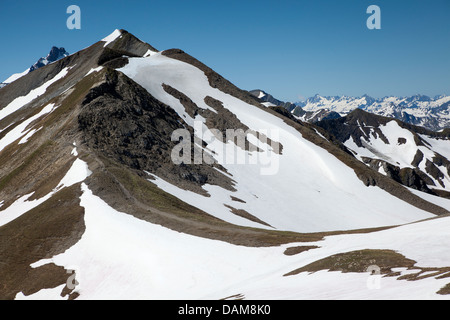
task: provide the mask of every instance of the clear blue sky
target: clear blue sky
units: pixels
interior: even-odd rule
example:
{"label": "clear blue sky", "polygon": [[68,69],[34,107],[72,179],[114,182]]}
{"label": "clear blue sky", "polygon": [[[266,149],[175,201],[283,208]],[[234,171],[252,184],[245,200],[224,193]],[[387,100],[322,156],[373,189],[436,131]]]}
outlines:
{"label": "clear blue sky", "polygon": [[[56,1],[0,0],[0,28],[2,35],[0,81],[17,72],[22,72],[42,56],[46,55],[53,45],[63,47],[71,54],[103,38],[117,28],[125,29],[159,49],[181,48],[206,64],[244,90],[259,88],[269,92],[279,99],[293,101],[319,93],[323,95],[359,95],[367,94],[377,97],[389,95],[407,96],[420,93],[427,95],[450,94],[450,0],[318,0],[298,1],[280,0],[276,1],[260,0],[221,1],[207,0],[134,0]],[[70,30],[66,28],[67,8],[71,3],[81,7],[81,30]],[[381,8],[381,30],[370,30],[366,27],[367,7],[374,4]]]}

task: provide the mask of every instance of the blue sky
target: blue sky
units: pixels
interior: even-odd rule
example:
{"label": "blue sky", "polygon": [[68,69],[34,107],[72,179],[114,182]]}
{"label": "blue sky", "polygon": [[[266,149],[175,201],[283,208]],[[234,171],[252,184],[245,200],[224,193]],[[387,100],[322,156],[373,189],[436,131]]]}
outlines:
{"label": "blue sky", "polygon": [[[0,27],[2,34],[0,81],[17,72],[22,72],[42,56],[46,55],[53,45],[66,48],[71,54],[94,43],[118,28],[125,29],[160,50],[180,48],[197,58],[243,89],[249,90],[258,88],[268,91],[281,100],[295,101],[318,93],[322,95],[347,95],[358,96],[366,94],[376,97],[391,95],[404,96],[418,94],[434,96],[440,94],[450,95],[450,0],[332,0],[298,1],[280,0],[276,1],[260,0],[221,1],[205,0],[164,0],[56,1],[0,0]],[[67,7],[74,4],[81,8],[81,30],[70,30],[66,28]],[[370,15],[366,13],[368,5],[378,5],[381,10],[381,30],[369,30],[365,24]]]}

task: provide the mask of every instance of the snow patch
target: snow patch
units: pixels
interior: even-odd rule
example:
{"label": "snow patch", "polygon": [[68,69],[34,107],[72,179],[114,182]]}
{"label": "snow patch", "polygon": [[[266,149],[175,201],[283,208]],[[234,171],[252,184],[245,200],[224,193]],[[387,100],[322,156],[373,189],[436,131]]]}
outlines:
{"label": "snow patch", "polygon": [[88,168],[86,163],[80,159],[76,159],[66,174],[55,189],[42,198],[29,201],[28,199],[34,194],[34,192],[23,196],[18,199],[6,209],[0,211],[0,226],[6,225],[8,223],[16,219],[25,213],[43,203],[60,190],[65,187],[69,187],[77,183],[85,180],[91,173]]}
{"label": "snow patch", "polygon": [[87,177],[91,175],[92,173],[89,169],[87,163],[77,158],[74,162],[71,167],[68,171],[65,176],[60,182],[58,186],[56,187],[55,191],[59,191],[61,189],[65,187],[68,187],[77,183],[84,181]]}
{"label": "snow patch", "polygon": [[0,152],[9,145],[18,139],[26,135],[18,144],[27,142],[30,137],[36,132],[41,129],[36,130],[26,129],[31,123],[45,115],[46,115],[52,112],[57,108],[54,103],[51,103],[46,106],[37,114],[31,117],[24,121],[6,134],[3,138],[0,139]]}
{"label": "snow patch", "polygon": [[30,69],[28,69],[21,73],[17,73],[12,75],[7,79],[4,81],[2,83],[9,84],[13,82],[27,74],[28,74]]}
{"label": "snow patch", "polygon": [[28,141],[34,134],[42,129],[42,127],[38,128],[40,129],[33,129],[28,132],[19,142],[18,144],[24,144],[28,142]]}
{"label": "snow patch", "polygon": [[149,49],[144,55],[143,57],[149,57],[158,53],[157,51],[153,51]]}
{"label": "snow patch", "polygon": [[103,66],[100,66],[96,68],[93,68],[89,71],[88,72],[85,76],[85,77],[89,75],[94,72],[97,72],[103,69]]}
{"label": "snow patch", "polygon": [[115,31],[106,37],[101,40],[105,42],[104,47],[108,46],[108,45],[122,35],[120,30],[116,29]]}
{"label": "snow patch", "polygon": [[67,299],[63,297],[62,298],[61,293],[66,286],[66,284],[64,284],[53,288],[41,289],[41,290],[30,296],[25,296],[22,291],[16,294],[15,300],[30,300],[28,299],[37,300],[65,300]]}
{"label": "snow patch", "polygon": [[276,106],[276,105],[270,102],[264,102],[260,104],[264,105],[266,107],[271,107]]}
{"label": "snow patch", "polygon": [[[370,273],[343,273],[324,270],[313,273],[304,272],[293,276],[283,276],[288,272],[334,254],[366,249],[386,249],[396,251],[417,262],[417,267],[450,267],[450,257],[447,253],[450,249],[450,217],[430,220],[372,233],[330,236],[319,242],[301,243],[292,243],[275,247],[251,248],[193,236],[171,230],[139,219],[111,208],[100,198],[94,195],[87,185],[82,183],[81,205],[85,208],[85,232],[79,242],[61,254],[32,263],[32,267],[37,267],[50,263],[69,269],[76,269],[76,279],[79,284],[74,288],[80,295],[77,299],[220,299],[239,293],[248,299],[399,299],[449,299],[435,293],[448,283],[448,279],[427,278],[415,281],[398,280],[394,277],[379,278],[380,289],[371,289],[368,285]],[[44,289],[30,296],[17,294],[16,299],[59,299],[63,285],[54,289]],[[296,246],[313,245],[319,247],[293,256],[283,254],[285,248]],[[395,268],[401,275],[413,272],[402,268]]]}
{"label": "snow patch", "polygon": [[15,112],[38,97],[46,92],[47,88],[51,86],[54,83],[66,76],[70,67],[66,67],[59,72],[56,76],[39,87],[32,90],[26,95],[17,98],[7,105],[7,106],[0,110],[0,120]]}

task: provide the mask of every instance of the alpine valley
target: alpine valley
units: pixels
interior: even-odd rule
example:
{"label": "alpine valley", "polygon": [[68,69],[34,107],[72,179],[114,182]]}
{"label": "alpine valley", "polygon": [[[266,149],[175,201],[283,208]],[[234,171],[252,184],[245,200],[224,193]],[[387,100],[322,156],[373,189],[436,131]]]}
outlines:
{"label": "alpine valley", "polygon": [[[318,112],[308,107],[267,101],[261,92],[240,89],[195,58],[180,49],[159,50],[124,30],[115,30],[112,34],[80,51],[64,56],[24,74],[0,89],[0,299],[389,299],[450,299],[450,131],[443,129],[445,117],[439,114],[437,127],[421,126],[391,114],[369,113],[371,107],[333,110],[334,114],[309,120],[301,116]],[[172,134],[181,130],[189,133],[187,157],[193,161],[173,162],[173,153],[181,141]],[[245,132],[244,145],[222,136],[230,129]],[[445,113],[446,97],[433,100]],[[194,159],[199,152],[205,158],[200,163]],[[402,103],[398,102],[391,110],[397,110]]]}

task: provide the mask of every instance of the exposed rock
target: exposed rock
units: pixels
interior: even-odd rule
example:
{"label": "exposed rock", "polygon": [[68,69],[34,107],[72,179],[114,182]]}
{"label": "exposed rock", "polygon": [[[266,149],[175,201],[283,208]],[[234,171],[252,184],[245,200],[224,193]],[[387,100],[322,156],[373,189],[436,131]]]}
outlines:
{"label": "exposed rock", "polygon": [[201,186],[206,183],[219,185],[229,190],[233,190],[231,180],[207,164],[196,165],[193,159],[195,152],[201,152],[201,150],[194,151],[193,142],[191,151],[192,159],[191,163],[175,164],[171,158],[171,153],[178,141],[171,141],[172,133],[178,129],[189,129],[193,138],[193,133],[173,109],[157,100],[144,89],[123,74],[112,70],[106,70],[103,83],[91,89],[82,104],[82,110],[78,118],[80,129],[84,132],[87,145],[106,156],[111,157],[133,169],[150,172],[179,186],[206,195]]}

